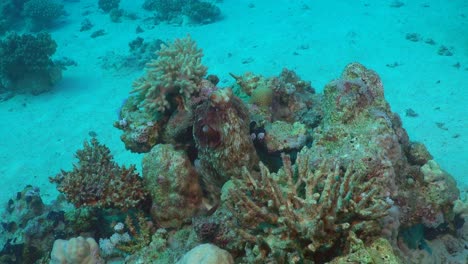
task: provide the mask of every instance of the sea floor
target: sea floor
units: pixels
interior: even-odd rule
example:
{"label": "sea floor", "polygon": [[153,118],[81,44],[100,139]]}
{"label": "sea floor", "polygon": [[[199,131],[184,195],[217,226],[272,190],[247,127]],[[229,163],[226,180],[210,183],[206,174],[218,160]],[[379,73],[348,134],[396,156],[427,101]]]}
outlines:
{"label": "sea floor", "polygon": [[[316,91],[321,91],[326,83],[338,77],[346,64],[357,61],[378,72],[384,83],[385,95],[393,110],[401,116],[411,140],[423,142],[442,167],[455,177],[461,190],[466,191],[468,187],[468,124],[466,102],[468,98],[468,2],[463,0],[447,1],[405,1],[405,5],[398,8],[391,6],[392,1],[355,1],[225,0],[218,4],[224,15],[222,20],[206,26],[154,24],[148,19],[153,14],[142,10],[138,1],[122,0],[121,7],[126,11],[137,14],[138,20],[125,19],[120,23],[112,23],[108,15],[98,10],[96,0],[83,0],[76,2],[64,1],[68,15],[50,32],[58,44],[57,57],[67,56],[78,64],[65,71],[61,82],[50,92],[36,96],[20,95],[0,103],[1,124],[0,129],[0,203],[4,203],[27,184],[38,186],[46,199],[53,200],[57,194],[55,187],[47,178],[72,167],[75,152],[91,134],[97,134],[98,139],[109,147],[119,163],[140,165],[141,155],[127,152],[119,137],[121,132],[112,126],[117,117],[117,111],[131,89],[133,80],[142,75],[143,71],[126,71],[104,70],[101,66],[103,57],[109,52],[125,55],[128,51],[128,43],[139,36],[148,41],[158,39],[169,41],[189,34],[204,51],[204,64],[209,67],[209,73],[220,76],[220,86],[227,86],[234,82],[229,73],[241,74],[247,71],[270,76],[279,74],[284,67],[295,70],[303,79],[311,81]],[[87,18],[95,25],[91,31],[79,32],[83,18]],[[437,52],[442,45],[452,50],[453,56],[441,56]],[[97,38],[90,38],[92,32],[103,28],[107,34]],[[407,34],[419,33],[420,41],[407,40]],[[412,117],[405,114],[411,108],[418,116]],[[143,33],[136,34],[137,25],[144,29]],[[436,44],[425,43],[431,38]]]}

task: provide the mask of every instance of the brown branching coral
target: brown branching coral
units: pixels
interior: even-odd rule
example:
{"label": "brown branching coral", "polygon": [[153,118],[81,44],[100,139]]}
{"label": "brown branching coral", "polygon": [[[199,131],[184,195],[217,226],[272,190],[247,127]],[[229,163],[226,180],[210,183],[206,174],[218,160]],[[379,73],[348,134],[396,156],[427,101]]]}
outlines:
{"label": "brown branching coral", "polygon": [[238,223],[238,233],[250,244],[254,246],[252,251],[254,258],[281,259],[290,261],[294,258],[305,259],[313,259],[317,256],[332,251],[343,249],[349,246],[347,238],[353,233],[363,240],[380,234],[379,220],[387,214],[387,209],[391,206],[382,198],[377,196],[379,189],[375,179],[367,180],[365,174],[353,169],[351,165],[344,169],[337,165],[331,167],[324,163],[315,169],[310,167],[309,156],[309,151],[306,147],[298,155],[296,165],[292,165],[289,156],[283,155],[284,167],[277,173],[270,173],[266,166],[260,163],[260,173],[255,174],[245,170],[241,178],[235,181],[236,187],[231,190],[231,202],[228,206],[237,219]]}
{"label": "brown branching coral", "polygon": [[[199,91],[202,79],[206,74],[207,68],[201,64],[202,50],[197,48],[196,43],[189,37],[182,39],[176,39],[173,43],[166,46],[162,46],[158,52],[158,58],[148,64],[146,76],[139,79],[134,83],[134,88],[133,92],[138,92],[141,100],[141,106],[151,112],[157,111],[162,112],[175,106],[185,107],[185,101],[193,94]],[[176,97],[183,100],[175,100]],[[176,105],[180,102],[184,105]]]}
{"label": "brown branching coral", "polygon": [[63,171],[54,177],[50,177],[50,181],[58,184],[58,190],[65,194],[66,198],[77,207],[84,206],[92,206],[104,208],[119,208],[125,210],[138,206],[147,196],[141,180],[133,165],[128,168],[122,167],[115,163],[109,149],[104,145],[99,144],[98,140],[94,138],[89,142],[85,141],[83,149],[76,152],[76,156],[79,161],[70,172]]}
{"label": "brown branching coral", "polygon": [[128,254],[132,254],[143,248],[149,244],[150,244],[151,240],[152,233],[154,233],[152,222],[146,219],[141,212],[132,218],[130,215],[127,215],[125,222],[127,228],[130,235],[132,239],[128,242],[117,244],[116,248]]}

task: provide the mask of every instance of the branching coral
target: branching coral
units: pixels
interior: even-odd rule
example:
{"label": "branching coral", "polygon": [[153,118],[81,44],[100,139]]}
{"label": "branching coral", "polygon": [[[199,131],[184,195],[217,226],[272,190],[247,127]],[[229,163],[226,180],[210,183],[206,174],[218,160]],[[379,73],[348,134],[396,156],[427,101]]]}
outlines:
{"label": "branching coral", "polygon": [[384,199],[378,196],[380,189],[375,179],[367,180],[366,174],[353,169],[351,165],[344,169],[337,165],[331,167],[325,163],[315,169],[311,169],[309,160],[310,156],[309,150],[305,148],[298,154],[297,164],[293,166],[289,157],[283,155],[284,167],[277,173],[271,173],[264,165],[260,164],[261,174],[256,174],[245,170],[241,178],[235,181],[236,187],[232,189],[230,209],[238,220],[239,225],[238,232],[250,245],[256,245],[251,253],[257,258],[263,258],[279,260],[306,259],[313,259],[320,255],[341,250],[349,246],[347,239],[350,234],[355,234],[363,240],[380,234],[379,220],[387,214],[387,210],[390,206]]}
{"label": "branching coral", "polygon": [[61,78],[61,69],[51,60],[51,56],[55,53],[57,45],[48,33],[40,33],[35,36],[28,34],[19,35],[15,33],[10,33],[5,40],[0,42],[0,75],[0,87],[2,86],[8,90],[13,90],[16,92],[29,92],[36,94],[49,90],[51,86]]}
{"label": "branching coral", "polygon": [[182,39],[178,39],[167,46],[162,46],[158,53],[158,58],[147,65],[147,71],[146,75],[135,82],[133,92],[139,93],[141,101],[141,106],[151,112],[157,111],[162,112],[176,106],[185,106],[185,102],[195,93],[199,91],[201,82],[206,73],[207,68],[201,64],[202,50],[197,48],[196,43],[189,37]]}
{"label": "branching coral", "polygon": [[69,172],[63,171],[54,177],[50,177],[50,181],[58,184],[58,190],[66,195],[66,199],[78,207],[83,206],[94,206],[104,208],[118,208],[126,210],[138,206],[147,196],[141,180],[133,165],[128,168],[122,167],[115,163],[109,149],[105,145],[101,145],[94,137],[90,143],[84,142],[84,150],[78,150],[75,156],[79,159],[79,163],[74,165],[74,169]]}

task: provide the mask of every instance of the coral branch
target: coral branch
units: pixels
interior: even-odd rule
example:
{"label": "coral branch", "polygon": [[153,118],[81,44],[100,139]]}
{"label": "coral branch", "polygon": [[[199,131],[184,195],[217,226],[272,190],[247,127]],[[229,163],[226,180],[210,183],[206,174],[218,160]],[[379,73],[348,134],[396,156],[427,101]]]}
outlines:
{"label": "coral branch", "polygon": [[[254,173],[244,170],[241,179],[235,180],[236,187],[231,190],[231,203],[229,208],[237,219],[239,234],[251,241],[256,238],[254,245],[265,247],[266,243],[270,256],[288,255],[284,252],[301,252],[302,256],[324,252],[336,247],[344,248],[350,245],[340,245],[352,232],[356,233],[360,239],[365,239],[379,235],[379,219],[386,215],[390,205],[377,195],[380,189],[375,180],[365,181],[366,174],[361,171],[354,170],[352,164],[345,169],[337,164],[332,165],[324,163],[314,170],[309,165],[310,154],[309,149],[305,148],[298,154],[296,165],[292,165],[290,157],[282,154],[283,166],[277,173],[271,173],[266,166],[260,163],[260,173]],[[280,242],[267,238],[273,235],[282,238]]]}

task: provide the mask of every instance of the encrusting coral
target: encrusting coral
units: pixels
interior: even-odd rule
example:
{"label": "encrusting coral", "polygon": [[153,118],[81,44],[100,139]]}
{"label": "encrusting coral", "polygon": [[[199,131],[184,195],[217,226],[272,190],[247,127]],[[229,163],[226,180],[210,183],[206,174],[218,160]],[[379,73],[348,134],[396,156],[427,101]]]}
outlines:
{"label": "encrusting coral", "polygon": [[177,39],[172,43],[166,46],[162,46],[158,52],[158,58],[147,65],[147,71],[146,75],[135,82],[133,92],[139,94],[141,101],[140,106],[146,108],[149,112],[156,111],[163,112],[171,108],[177,107],[187,107],[186,103],[192,95],[200,90],[200,85],[203,78],[206,74],[207,68],[201,64],[202,50],[197,48],[196,44],[189,36],[183,39]]}
{"label": "encrusting coral", "polygon": [[234,180],[234,187],[230,190],[231,202],[228,206],[238,221],[238,233],[252,248],[251,255],[247,254],[249,261],[258,261],[266,259],[286,261],[286,263],[295,263],[299,260],[313,259],[319,256],[323,257],[331,252],[338,252],[350,246],[347,239],[351,234],[356,234],[360,239],[367,240],[380,235],[380,229],[379,220],[386,215],[390,206],[383,197],[379,197],[380,188],[375,178],[368,180],[365,173],[353,169],[352,165],[343,168],[336,164],[323,164],[317,168],[311,168],[309,148],[304,148],[298,155],[296,165],[292,165],[289,156],[283,155],[283,168],[277,173],[271,173],[264,165],[260,163],[260,173],[256,173],[245,170],[240,179]]}
{"label": "encrusting coral", "polygon": [[50,177],[50,181],[59,185],[57,187],[60,192],[64,193],[68,201],[72,203],[77,207],[84,206],[93,206],[101,208],[119,208],[125,210],[136,207],[146,199],[147,195],[146,191],[143,186],[141,179],[136,171],[134,165],[128,168],[122,167],[115,163],[109,149],[104,145],[99,144],[98,140],[94,138],[89,142],[85,141],[83,149],[76,152],[76,156],[79,161],[70,172],[63,171],[54,177]]}

